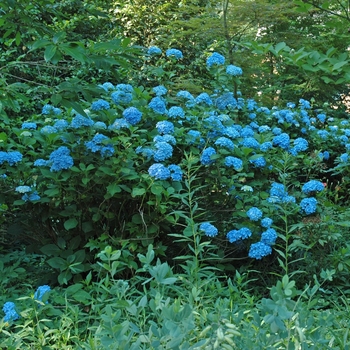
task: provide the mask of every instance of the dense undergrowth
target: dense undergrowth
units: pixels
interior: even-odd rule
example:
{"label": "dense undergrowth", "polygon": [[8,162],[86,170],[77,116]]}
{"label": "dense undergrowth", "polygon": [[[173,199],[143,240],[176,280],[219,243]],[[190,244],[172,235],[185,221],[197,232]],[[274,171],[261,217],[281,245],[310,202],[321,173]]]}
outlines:
{"label": "dense undergrowth", "polygon": [[[44,0],[34,4],[19,4],[17,15],[23,26],[22,32],[13,27],[12,1],[2,8],[9,20],[0,25],[7,31],[1,42],[9,64],[1,67],[0,142],[0,306],[0,349],[348,349],[350,244],[349,178],[350,122],[346,108],[337,101],[306,100],[304,96],[292,101],[282,101],[283,92],[274,98],[244,96],[244,91],[258,91],[259,86],[249,86],[254,73],[246,80],[244,69],[232,64],[222,53],[228,51],[217,43],[218,53],[210,45],[191,63],[182,50],[132,46],[130,39],[98,36],[101,24],[108,33],[109,19],[92,5],[77,6],[77,12],[89,13],[90,23],[80,14],[67,20],[67,1],[53,7],[51,0]],[[270,46],[254,43],[255,52],[265,49],[298,61],[301,70],[303,57],[315,63],[314,53],[287,51],[285,43]],[[346,57],[328,49],[321,69],[335,77],[346,72]],[[238,49],[239,62],[249,66]],[[40,72],[34,82],[32,65]],[[28,18],[34,20],[30,28]]]}

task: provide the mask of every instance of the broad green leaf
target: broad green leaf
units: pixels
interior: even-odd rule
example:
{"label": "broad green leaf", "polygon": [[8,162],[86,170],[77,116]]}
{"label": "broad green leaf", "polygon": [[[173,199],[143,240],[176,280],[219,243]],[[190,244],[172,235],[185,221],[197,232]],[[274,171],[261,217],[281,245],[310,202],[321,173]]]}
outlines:
{"label": "broad green leaf", "polygon": [[64,222],[64,226],[66,230],[69,230],[75,228],[78,224],[78,223],[77,219],[73,218],[72,218],[70,219],[69,219]]}
{"label": "broad green leaf", "polygon": [[46,47],[44,54],[44,59],[48,62],[50,62],[53,56],[55,55],[57,48],[55,45],[50,45]]}

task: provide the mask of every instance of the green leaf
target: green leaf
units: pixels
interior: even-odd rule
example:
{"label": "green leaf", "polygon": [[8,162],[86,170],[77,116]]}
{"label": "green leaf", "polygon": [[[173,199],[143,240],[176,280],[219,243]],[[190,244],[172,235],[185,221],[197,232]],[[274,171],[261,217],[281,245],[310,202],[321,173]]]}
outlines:
{"label": "green leaf", "polygon": [[64,222],[64,226],[66,230],[69,230],[75,228],[78,224],[78,223],[77,219],[73,218],[72,218],[70,219],[69,219]]}
{"label": "green leaf", "polygon": [[50,259],[47,262],[50,266],[56,269],[60,269],[61,270],[67,265],[65,260],[60,257],[54,257]]}
{"label": "green leaf", "polygon": [[116,193],[120,193],[121,192],[121,188],[119,187],[117,183],[112,183],[114,184],[110,184],[107,188],[107,192],[110,196],[109,198],[114,196]]}
{"label": "green leaf", "polygon": [[137,188],[133,188],[131,196],[134,198],[134,197],[139,196],[143,196],[141,195],[145,194],[146,190],[143,188],[139,188],[135,187]]}
{"label": "green leaf", "polygon": [[49,256],[52,255],[57,255],[59,254],[61,250],[60,249],[57,245],[53,244],[49,244],[40,248],[40,251]]}
{"label": "green leaf", "polygon": [[44,59],[48,62],[50,62],[53,56],[55,55],[57,48],[55,45],[50,45],[46,47],[44,54]]}
{"label": "green leaf", "polygon": [[62,105],[67,108],[71,108],[75,110],[77,112],[85,117],[89,117],[88,116],[82,107],[78,103],[64,99],[61,100],[61,105]]}
{"label": "green leaf", "polygon": [[76,60],[82,62],[80,63],[84,63],[88,61],[87,57],[83,48],[78,45],[74,43],[66,43],[60,45],[60,48],[65,54],[70,56]]}
{"label": "green leaf", "polygon": [[157,184],[153,184],[151,187],[151,192],[156,195],[160,195],[163,191],[163,189],[164,191],[163,186]]}

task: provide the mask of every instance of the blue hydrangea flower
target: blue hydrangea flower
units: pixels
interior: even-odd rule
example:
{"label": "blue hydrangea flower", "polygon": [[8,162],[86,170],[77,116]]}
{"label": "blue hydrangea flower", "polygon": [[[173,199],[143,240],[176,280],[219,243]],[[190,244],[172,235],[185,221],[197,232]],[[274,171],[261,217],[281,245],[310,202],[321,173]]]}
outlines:
{"label": "blue hydrangea flower", "polygon": [[322,113],[317,115],[317,119],[322,123],[324,123],[326,120],[326,115]]}
{"label": "blue hydrangea flower", "polygon": [[209,147],[203,151],[200,159],[201,163],[201,164],[206,165],[212,164],[215,161],[211,159],[211,156],[216,154],[215,148]]}
{"label": "blue hydrangea flower", "polygon": [[209,237],[214,237],[218,235],[218,229],[213,225],[208,222],[205,222],[201,224],[199,228],[200,228],[201,231],[204,231],[205,235],[207,235]]}
{"label": "blue hydrangea flower", "polygon": [[266,256],[271,254],[272,253],[272,249],[271,246],[266,244],[262,242],[258,242],[251,245],[248,255],[251,259],[252,258],[259,260]]}
{"label": "blue hydrangea flower", "polygon": [[174,133],[174,124],[172,122],[166,121],[161,121],[157,123],[156,126],[157,129],[160,134],[170,134]]}
{"label": "blue hydrangea flower", "polygon": [[126,91],[120,90],[116,91],[114,91],[111,95],[111,97],[114,103],[118,105],[121,104],[127,105],[128,104],[132,101],[133,97],[132,93]]}
{"label": "blue hydrangea flower", "polygon": [[19,319],[20,316],[19,315],[16,311],[16,307],[14,303],[12,302],[6,302],[3,307],[2,309],[5,314],[4,321],[7,322],[15,321],[15,320]]}
{"label": "blue hydrangea flower", "polygon": [[168,179],[171,175],[170,171],[167,167],[162,164],[158,163],[154,163],[156,164],[151,165],[149,169],[148,170],[149,175],[152,177],[153,177],[158,180],[164,180]]}
{"label": "blue hydrangea flower", "polygon": [[123,111],[123,116],[127,122],[131,124],[131,125],[135,125],[140,122],[142,114],[137,108],[133,107],[129,107]]}
{"label": "blue hydrangea flower", "polygon": [[[7,152],[5,161],[6,160],[10,166],[14,165],[19,162],[23,159],[23,157],[21,153],[17,151],[10,151],[12,152]],[[0,156],[0,164],[2,164],[2,162],[3,156]]]}
{"label": "blue hydrangea flower", "polygon": [[301,211],[308,215],[312,214],[316,212],[317,202],[316,198],[312,197],[308,198],[304,198],[300,203]]}
{"label": "blue hydrangea flower", "polygon": [[148,158],[149,159],[153,157],[154,153],[154,151],[152,149],[145,147],[138,146],[135,151],[137,153],[135,154],[140,154],[140,152],[143,156]]}
{"label": "blue hydrangea flower", "polygon": [[259,133],[265,133],[271,130],[271,128],[267,125],[262,125],[261,127],[260,125],[258,129]]}
{"label": "blue hydrangea flower", "polygon": [[286,105],[287,107],[292,109],[295,108],[296,104],[295,106],[295,103],[291,102],[288,102]]}
{"label": "blue hydrangea flower", "polygon": [[42,159],[37,159],[36,161],[35,159],[34,166],[40,166],[38,167],[44,166],[48,166],[50,162],[46,160]]}
{"label": "blue hydrangea flower", "polygon": [[308,141],[305,139],[300,137],[294,140],[294,147],[293,149],[297,152],[299,152],[307,150],[308,146]]}
{"label": "blue hydrangea flower", "polygon": [[113,84],[109,82],[106,82],[101,85],[97,85],[102,88],[107,92],[110,90],[114,90],[114,86]]}
{"label": "blue hydrangea flower", "polygon": [[224,161],[225,166],[232,167],[237,171],[240,171],[243,167],[243,161],[240,159],[232,156],[229,156],[225,157],[225,163]]}
{"label": "blue hydrangea flower", "polygon": [[306,109],[310,109],[311,107],[310,102],[306,100],[302,99],[301,100],[300,98],[299,103],[301,106],[301,108]]}
{"label": "blue hydrangea flower", "polygon": [[270,193],[270,197],[268,198],[268,202],[273,203],[295,203],[295,197],[288,195],[288,193],[285,188],[283,184],[274,182],[271,186]]}
{"label": "blue hydrangea flower", "polygon": [[226,69],[226,73],[229,75],[236,76],[241,76],[243,73],[242,69],[239,67],[232,65],[228,65]]}
{"label": "blue hydrangea flower", "polygon": [[52,164],[50,170],[52,172],[56,172],[64,169],[68,169],[72,167],[74,165],[74,161],[72,157],[70,155],[70,150],[65,146],[61,146],[50,154],[49,159]]}
{"label": "blue hydrangea flower", "polygon": [[21,129],[30,129],[35,130],[37,128],[37,124],[33,122],[26,122],[22,123]]}
{"label": "blue hydrangea flower", "polygon": [[246,137],[239,143],[244,147],[255,149],[259,149],[260,147],[260,145],[258,141],[253,137]]}
{"label": "blue hydrangea flower", "polygon": [[213,104],[213,103],[210,97],[207,93],[202,93],[196,97],[195,101],[197,104],[201,104],[201,103],[205,104],[209,106]]}
{"label": "blue hydrangea flower", "polygon": [[265,152],[266,152],[271,149],[272,149],[273,145],[272,146],[272,142],[268,141],[263,143],[260,145],[260,151]]}
{"label": "blue hydrangea flower", "polygon": [[324,186],[323,183],[317,180],[311,180],[309,181],[303,185],[302,190],[303,193],[308,194],[309,194],[313,192],[319,192],[324,190]]}
{"label": "blue hydrangea flower", "polygon": [[164,142],[168,143],[172,145],[176,145],[176,140],[174,136],[167,134],[163,135],[156,135],[153,139],[154,142],[156,143],[160,142]]}
{"label": "blue hydrangea flower", "polygon": [[40,131],[40,133],[46,135],[58,133],[58,130],[54,127],[49,125],[45,125],[47,126],[42,127]]}
{"label": "blue hydrangea flower", "polygon": [[91,110],[95,111],[104,110],[110,109],[110,104],[106,101],[102,99],[100,99],[98,100],[93,102],[91,106]]}
{"label": "blue hydrangea flower", "polygon": [[329,134],[330,133],[326,130],[318,130],[317,133],[320,138],[324,140],[326,140],[328,138]]}
{"label": "blue hydrangea flower", "polygon": [[240,133],[235,127],[229,126],[230,127],[226,127],[225,131],[224,129],[224,134],[232,139],[235,139],[240,137]]}
{"label": "blue hydrangea flower", "polygon": [[330,156],[330,155],[328,151],[324,151],[323,154],[323,159],[328,160]]}
{"label": "blue hydrangea flower", "polygon": [[275,136],[272,141],[274,146],[278,146],[283,149],[288,149],[290,145],[290,139],[288,134],[284,133],[281,134],[276,136]]}
{"label": "blue hydrangea flower", "polygon": [[278,134],[279,136],[282,132],[282,129],[277,127],[275,127],[272,129],[272,133],[277,136]]}
{"label": "blue hydrangea flower", "polygon": [[251,207],[246,213],[250,220],[255,221],[259,221],[261,218],[263,214],[261,210],[255,207]]}
{"label": "blue hydrangea flower", "polygon": [[172,106],[169,110],[168,113],[168,117],[171,118],[176,118],[181,117],[179,118],[184,118],[185,114],[184,110],[180,107],[176,106]]}
{"label": "blue hydrangea flower", "polygon": [[168,90],[162,85],[158,86],[157,86],[153,88],[153,92],[158,96],[166,95]]}
{"label": "blue hydrangea flower", "polygon": [[185,90],[182,90],[178,92],[176,96],[182,98],[189,100],[195,100],[192,94]]}
{"label": "blue hydrangea flower", "polygon": [[216,99],[215,103],[218,109],[221,110],[229,109],[233,109],[237,107],[237,101],[231,92],[227,92],[229,93],[225,93]]}
{"label": "blue hydrangea flower", "polygon": [[257,102],[253,99],[247,99],[246,104],[247,110],[250,111],[254,111],[258,106]]}
{"label": "blue hydrangea flower", "polygon": [[107,128],[110,130],[119,130],[123,128],[128,128],[131,126],[125,118],[118,118]]}
{"label": "blue hydrangea flower", "polygon": [[73,128],[77,129],[84,126],[88,127],[93,125],[94,123],[92,119],[85,117],[79,114],[77,114],[72,120],[70,126]]}
{"label": "blue hydrangea flower", "polygon": [[105,123],[100,121],[96,122],[95,123],[93,126],[95,129],[107,129],[107,127]]}
{"label": "blue hydrangea flower", "polygon": [[227,238],[230,243],[232,243],[236,242],[240,240],[246,239],[250,237],[251,237],[252,233],[249,228],[244,227],[238,230],[232,230],[227,233]]}
{"label": "blue hydrangea flower", "polygon": [[344,153],[340,155],[339,158],[340,162],[348,162],[349,156],[347,153]]}
{"label": "blue hydrangea flower", "polygon": [[159,142],[155,144],[156,151],[155,151],[153,156],[155,161],[160,162],[158,161],[163,161],[171,157],[172,156],[173,148],[171,145],[165,142]]}
{"label": "blue hydrangea flower", "polygon": [[152,109],[155,113],[160,114],[167,114],[166,104],[162,98],[157,96],[158,97],[151,98],[153,99],[149,102],[148,107]]}
{"label": "blue hydrangea flower", "polygon": [[153,55],[160,55],[162,52],[162,50],[156,46],[152,46],[148,48],[147,54],[152,56]]}
{"label": "blue hydrangea flower", "polygon": [[273,220],[270,218],[267,217],[261,220],[261,226],[265,228],[270,228],[271,224],[272,226]]}
{"label": "blue hydrangea flower", "polygon": [[253,137],[255,133],[255,131],[249,126],[245,126],[240,132],[240,136],[244,138],[251,137]]}
{"label": "blue hydrangea flower", "polygon": [[59,131],[65,130],[69,125],[69,124],[66,120],[62,119],[58,120],[56,120],[53,126],[53,127]]}
{"label": "blue hydrangea flower", "polygon": [[31,187],[29,186],[19,186],[15,188],[15,191],[19,193],[26,193],[31,192]]}
{"label": "blue hydrangea flower", "polygon": [[29,193],[25,193],[22,197],[22,200],[26,202],[29,201],[31,202],[40,200],[42,198],[38,195],[37,191],[33,191],[35,192],[28,194]]}
{"label": "blue hydrangea flower", "polygon": [[250,159],[250,163],[254,165],[255,167],[260,168],[265,167],[266,165],[266,161],[264,157],[259,157],[259,158],[251,160]]}
{"label": "blue hydrangea flower", "polygon": [[225,62],[225,57],[220,54],[216,52],[215,51],[212,55],[207,58],[206,63],[208,68],[210,68],[215,65],[223,65]]}
{"label": "blue hydrangea flower", "polygon": [[225,137],[220,137],[215,141],[215,145],[227,148],[227,149],[232,150],[234,149],[234,143],[229,139]]}
{"label": "blue hydrangea flower", "polygon": [[181,51],[177,49],[169,49],[166,51],[166,55],[167,57],[171,57],[173,56],[177,59],[182,59],[183,57],[183,55]]}
{"label": "blue hydrangea flower", "polygon": [[116,86],[116,90],[123,91],[129,93],[133,93],[134,89],[133,89],[132,85],[128,84],[119,84]]}
{"label": "blue hydrangea flower", "polygon": [[170,171],[170,175],[173,181],[181,181],[182,179],[183,173],[179,165],[172,164],[168,166],[168,168]]}
{"label": "blue hydrangea flower", "polygon": [[273,245],[275,242],[277,238],[277,232],[272,228],[268,228],[266,231],[262,232],[261,237],[261,242],[262,242],[268,245]]}
{"label": "blue hydrangea flower", "polygon": [[[43,296],[52,289],[49,287],[51,286],[45,285],[41,286],[39,286],[34,294],[34,300],[38,301],[42,301]],[[47,301],[46,303],[48,303]]]}
{"label": "blue hydrangea flower", "polygon": [[48,104],[47,104],[43,106],[42,110],[42,114],[47,115],[51,113],[52,111],[53,113],[53,106]]}

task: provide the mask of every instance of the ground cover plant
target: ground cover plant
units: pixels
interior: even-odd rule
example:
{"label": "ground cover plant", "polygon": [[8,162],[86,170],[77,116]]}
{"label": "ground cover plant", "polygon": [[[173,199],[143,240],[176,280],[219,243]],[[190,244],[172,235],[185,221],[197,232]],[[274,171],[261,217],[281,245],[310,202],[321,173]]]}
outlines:
{"label": "ground cover plant", "polygon": [[[89,45],[66,43],[66,35],[55,34],[53,43],[45,37],[30,50],[42,50],[46,61],[55,64],[68,55],[78,70],[77,77],[64,76],[64,82],[45,91],[21,86],[28,96],[11,94],[5,83],[2,88],[10,98],[4,105],[0,136],[0,252],[1,288],[0,349],[348,349],[350,247],[348,241],[350,223],[348,206],[350,130],[348,114],[330,101],[307,100],[302,96],[294,101],[277,100],[275,105],[264,105],[261,99],[244,96],[245,71],[226,58],[227,49],[202,51],[198,57],[205,82],[188,91],[179,84],[184,73],[188,74],[185,53],[176,47],[133,47],[127,39]],[[119,50],[110,62],[107,56],[113,46]],[[108,76],[106,72],[114,66],[120,67],[120,74],[115,71]],[[36,6],[25,9],[36,13]]]}

